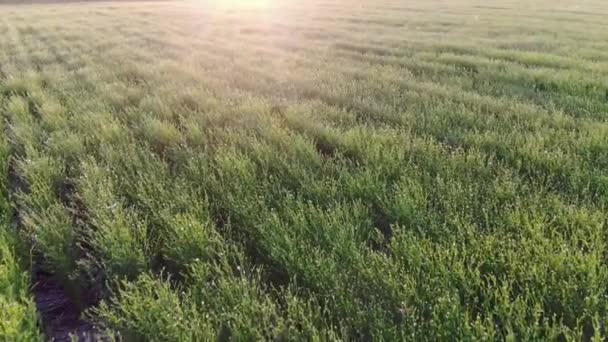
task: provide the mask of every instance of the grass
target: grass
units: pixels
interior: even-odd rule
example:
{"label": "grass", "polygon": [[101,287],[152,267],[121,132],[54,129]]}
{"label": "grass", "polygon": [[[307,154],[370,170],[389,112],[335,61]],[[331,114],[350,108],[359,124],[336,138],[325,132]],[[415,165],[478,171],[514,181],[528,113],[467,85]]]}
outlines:
{"label": "grass", "polygon": [[0,284],[0,340],[7,341],[28,341],[41,339],[41,334],[38,328],[38,318],[33,301],[29,294],[30,278],[26,272],[24,265],[20,264],[17,252],[18,243],[14,231],[10,227],[10,218],[12,214],[8,199],[9,189],[8,175],[9,167],[8,161],[9,146],[7,141],[3,136],[0,140],[0,170],[2,170],[0,178]]}
{"label": "grass", "polygon": [[3,137],[0,141],[0,223],[0,313],[11,312],[0,322],[0,340],[40,340],[40,324],[51,338],[47,322],[38,322],[28,267],[51,275],[64,289],[82,317],[116,340],[193,341],[216,340],[602,340],[608,335],[608,235],[608,54],[607,7],[602,1],[434,1],[361,3],[349,0],[290,1],[242,2],[109,2],[0,5],[0,101]]}

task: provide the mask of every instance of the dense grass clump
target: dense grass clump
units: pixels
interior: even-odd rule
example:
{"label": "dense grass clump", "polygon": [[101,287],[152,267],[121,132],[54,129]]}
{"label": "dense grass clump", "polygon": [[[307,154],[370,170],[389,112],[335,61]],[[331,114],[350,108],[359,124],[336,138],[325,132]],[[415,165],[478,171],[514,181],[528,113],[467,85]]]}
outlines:
{"label": "dense grass clump", "polygon": [[[385,0],[366,3],[348,0],[292,1],[220,1],[212,2],[109,2],[0,5],[0,195],[0,340],[38,340],[42,326],[48,338],[83,334],[84,326],[115,340],[187,341],[576,340],[605,339],[608,319],[608,48],[607,5],[597,0],[572,5],[569,1],[414,1]],[[50,313],[32,303],[45,292],[40,280],[63,295],[61,308]],[[73,322],[50,319],[69,309]]]}
{"label": "dense grass clump", "polygon": [[[31,297],[28,292],[29,282],[29,277],[20,264],[15,253],[15,248],[14,239],[9,237],[4,230],[0,238],[0,339],[8,341],[29,341],[41,339],[38,323],[38,317]],[[3,229],[8,228],[4,225]]]}
{"label": "dense grass clump", "polygon": [[[30,285],[30,278],[23,264],[19,261],[23,255],[17,254],[19,245],[13,230],[10,228],[12,212],[9,200],[9,152],[10,148],[6,137],[0,137],[0,260],[0,340],[7,341],[25,341],[40,340],[41,336],[38,324],[38,318],[32,298],[28,290]],[[4,124],[0,124],[0,128],[4,128]]]}

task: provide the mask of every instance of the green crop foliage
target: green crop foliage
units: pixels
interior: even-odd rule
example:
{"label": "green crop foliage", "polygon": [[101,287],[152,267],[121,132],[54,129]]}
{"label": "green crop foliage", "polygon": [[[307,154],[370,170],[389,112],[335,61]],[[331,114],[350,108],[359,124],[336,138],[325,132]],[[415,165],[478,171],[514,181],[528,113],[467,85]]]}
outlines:
{"label": "green crop foliage", "polygon": [[[37,312],[32,298],[29,292],[30,278],[17,252],[19,245],[13,230],[10,226],[10,219],[12,212],[9,200],[9,183],[8,179],[9,169],[9,158],[10,148],[6,137],[0,137],[0,168],[1,172],[0,181],[0,341],[41,341],[42,337],[39,329]],[[0,128],[4,129],[5,122],[1,122]]]}
{"label": "green crop foliage", "polygon": [[81,317],[110,339],[129,341],[282,341],[605,340],[608,336],[608,99],[608,6],[605,1],[495,0],[413,1],[297,0],[129,1],[21,4],[0,2],[0,340],[37,340],[57,328],[35,309],[35,274],[43,273],[64,289]]}

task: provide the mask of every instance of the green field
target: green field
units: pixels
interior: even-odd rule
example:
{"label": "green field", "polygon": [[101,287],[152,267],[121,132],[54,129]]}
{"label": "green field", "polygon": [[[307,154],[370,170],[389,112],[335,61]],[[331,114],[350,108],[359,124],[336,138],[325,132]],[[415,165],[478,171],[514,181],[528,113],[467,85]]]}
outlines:
{"label": "green field", "polygon": [[282,341],[603,340],[608,334],[608,2],[601,0],[220,0],[210,1],[0,4],[0,341],[68,340],[69,335],[132,341]]}

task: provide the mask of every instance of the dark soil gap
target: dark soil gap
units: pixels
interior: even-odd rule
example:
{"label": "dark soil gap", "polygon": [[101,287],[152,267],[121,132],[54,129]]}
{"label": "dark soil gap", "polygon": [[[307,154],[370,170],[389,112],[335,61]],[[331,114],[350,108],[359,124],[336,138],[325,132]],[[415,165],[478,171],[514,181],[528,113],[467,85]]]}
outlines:
{"label": "dark soil gap", "polygon": [[[42,325],[42,329],[47,340],[60,342],[67,341],[93,341],[98,341],[103,339],[98,330],[89,322],[81,318],[83,312],[82,305],[76,302],[69,292],[54,275],[43,270],[42,266],[43,260],[33,257],[31,263],[31,290]],[[14,198],[20,192],[28,192],[28,185],[20,175],[13,155],[9,160],[8,182],[9,198]],[[19,231],[23,225],[20,207],[13,204],[13,211],[12,224],[15,230]],[[85,299],[82,303],[88,303]]]}
{"label": "dark soil gap", "polygon": [[373,250],[384,253],[389,253],[389,245],[393,236],[392,220],[379,205],[373,204],[370,209],[370,212],[374,228],[378,230],[382,234],[382,239],[379,241],[370,241],[370,246]]}
{"label": "dark soil gap", "polygon": [[51,341],[64,342],[73,341],[72,336],[78,341],[99,341],[102,337],[93,324],[81,318],[82,311],[66,290],[53,275],[41,270],[33,271],[32,280],[32,291],[34,299],[43,327],[43,331],[47,339]]}

